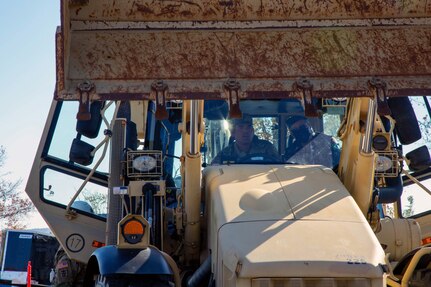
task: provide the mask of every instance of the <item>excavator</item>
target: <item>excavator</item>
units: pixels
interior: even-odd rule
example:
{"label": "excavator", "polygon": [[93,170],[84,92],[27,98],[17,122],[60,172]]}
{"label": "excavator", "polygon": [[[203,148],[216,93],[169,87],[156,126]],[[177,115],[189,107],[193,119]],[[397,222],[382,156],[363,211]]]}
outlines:
{"label": "excavator", "polygon": [[[56,84],[52,103],[26,188],[27,193],[69,257],[86,265],[84,286],[157,286],[274,287],[278,286],[401,287],[431,286],[431,182],[430,135],[431,95],[431,2],[423,0],[400,1],[374,0],[321,1],[279,0],[61,0],[61,24],[56,31]],[[276,156],[253,152],[235,159],[214,160],[228,148],[237,151],[239,141],[234,122],[246,118],[254,141],[264,141],[274,148]],[[289,125],[293,116],[309,123],[312,136],[292,157],[287,152],[295,143],[294,133]]]}

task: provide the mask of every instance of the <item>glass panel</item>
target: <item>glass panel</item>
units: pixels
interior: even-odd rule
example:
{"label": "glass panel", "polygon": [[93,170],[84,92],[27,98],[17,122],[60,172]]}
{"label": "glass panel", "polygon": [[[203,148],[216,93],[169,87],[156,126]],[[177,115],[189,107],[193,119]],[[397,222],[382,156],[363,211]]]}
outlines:
{"label": "glass panel", "polygon": [[337,137],[337,132],[340,126],[341,120],[342,119],[340,115],[335,114],[331,114],[325,113],[322,118],[323,118],[323,133],[327,135],[329,135],[333,137]]}
{"label": "glass panel", "polygon": [[[77,123],[76,116],[78,109],[78,102],[72,101],[74,102],[63,102],[61,108],[56,126],[55,127],[51,142],[49,148],[48,155],[65,161],[69,162],[69,153],[73,139],[77,137],[76,126]],[[101,143],[105,137],[103,131],[107,128],[103,121],[97,137],[92,139],[82,136],[81,140],[95,147]],[[109,169],[109,147],[108,145],[106,155],[102,162],[98,168],[98,171],[107,173]],[[98,162],[103,150],[103,145],[95,154],[92,164],[88,165],[87,168],[92,168]],[[104,115],[110,122],[114,111],[114,105],[111,105]]]}
{"label": "glass panel", "polygon": [[[257,100],[243,100],[240,104],[243,115],[242,120],[231,119],[227,120],[221,119],[206,119],[205,152],[204,161],[211,164],[230,163],[244,163],[263,164],[284,162],[302,164],[321,164],[333,168],[338,164],[340,152],[340,143],[335,139],[344,111],[343,106],[324,110],[332,113],[324,113],[322,117],[316,118],[305,118],[301,103],[295,99],[275,101]],[[295,129],[291,135],[290,122],[302,122],[306,127]]]}
{"label": "glass panel", "polygon": [[[49,168],[44,171],[43,178],[43,198],[51,202],[67,206],[84,181],[83,179],[75,177],[69,174],[65,174]],[[107,211],[107,204],[108,188],[92,182],[88,182],[73,204],[72,207],[76,209],[102,217],[106,217]]]}
{"label": "glass panel", "polygon": [[[431,210],[431,195],[424,190],[416,184],[414,184],[404,187],[404,188],[401,200],[403,216],[407,217],[424,212]],[[429,189],[431,189],[431,179],[428,179],[420,182]]]}
{"label": "glass panel", "polygon": [[259,139],[266,140],[272,143],[277,150],[279,149],[279,128],[278,121],[279,123],[278,117],[256,117],[258,118],[253,118],[253,121],[254,133]]}
{"label": "glass panel", "polygon": [[[411,103],[415,112],[416,116],[421,132],[422,138],[416,142],[409,145],[404,145],[403,150],[404,154],[405,154],[421,146],[426,145],[430,150],[431,146],[431,125],[430,116],[428,113],[423,97],[409,97]],[[431,97],[426,97],[429,98]]]}
{"label": "glass panel", "polygon": [[[424,190],[416,184],[412,184],[404,188],[401,200],[403,216],[407,217],[413,215],[431,210],[431,196]],[[409,97],[411,102],[421,131],[421,139],[409,145],[403,145],[403,151],[404,155],[413,150],[425,145],[430,149],[431,147],[431,123],[430,116],[426,107],[426,104],[423,97]],[[420,181],[426,188],[431,189],[431,179]],[[408,167],[405,163],[404,169],[408,169]],[[427,99],[429,103],[430,97],[428,95]]]}

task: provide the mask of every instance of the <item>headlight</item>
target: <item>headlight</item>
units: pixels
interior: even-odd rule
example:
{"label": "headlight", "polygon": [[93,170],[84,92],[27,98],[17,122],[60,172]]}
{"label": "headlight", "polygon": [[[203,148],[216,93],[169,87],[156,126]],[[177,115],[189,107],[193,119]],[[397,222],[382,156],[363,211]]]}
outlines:
{"label": "headlight", "polygon": [[142,239],[144,235],[145,231],[145,227],[143,223],[138,220],[133,218],[125,222],[122,226],[122,234],[124,238],[127,243],[134,244],[139,243]]}
{"label": "headlight", "polygon": [[153,169],[157,166],[157,161],[155,158],[148,155],[142,155],[144,156],[140,156],[133,159],[133,163],[132,164],[133,168],[139,171],[143,172],[147,172]]}
{"label": "headlight", "polygon": [[375,150],[381,151],[386,150],[388,146],[388,142],[387,138],[383,135],[377,135],[373,137],[372,145]]}
{"label": "headlight", "polygon": [[387,171],[392,168],[392,160],[389,158],[388,157],[379,155],[377,158],[376,166],[375,171],[381,173]]}

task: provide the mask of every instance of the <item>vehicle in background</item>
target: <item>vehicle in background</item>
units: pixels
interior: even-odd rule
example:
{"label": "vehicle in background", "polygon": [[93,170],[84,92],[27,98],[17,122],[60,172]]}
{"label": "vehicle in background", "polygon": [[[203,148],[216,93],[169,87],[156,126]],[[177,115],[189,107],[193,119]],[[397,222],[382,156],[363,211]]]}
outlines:
{"label": "vehicle in background", "polygon": [[33,284],[39,284],[50,285],[50,274],[54,267],[54,260],[55,254],[59,246],[57,239],[49,232],[38,230],[34,231],[30,230],[4,230],[2,233],[1,262],[0,280],[11,281],[11,284],[27,284],[27,273],[28,263],[31,262],[31,276]]}

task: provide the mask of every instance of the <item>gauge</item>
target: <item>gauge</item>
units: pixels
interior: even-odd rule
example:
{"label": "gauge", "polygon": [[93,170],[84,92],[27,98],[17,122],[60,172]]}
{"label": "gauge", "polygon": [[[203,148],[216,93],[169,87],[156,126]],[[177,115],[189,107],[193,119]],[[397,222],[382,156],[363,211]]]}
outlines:
{"label": "gauge", "polygon": [[155,168],[157,164],[157,160],[155,158],[148,155],[142,155],[144,156],[135,157],[137,158],[133,159],[133,165],[132,163],[133,168],[142,172],[147,172]]}
{"label": "gauge", "polygon": [[375,168],[377,172],[384,172],[392,168],[392,161],[390,158],[383,156],[378,156],[376,164],[376,168]]}

